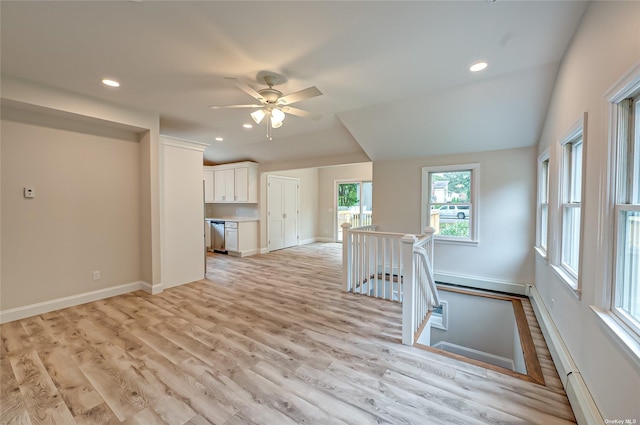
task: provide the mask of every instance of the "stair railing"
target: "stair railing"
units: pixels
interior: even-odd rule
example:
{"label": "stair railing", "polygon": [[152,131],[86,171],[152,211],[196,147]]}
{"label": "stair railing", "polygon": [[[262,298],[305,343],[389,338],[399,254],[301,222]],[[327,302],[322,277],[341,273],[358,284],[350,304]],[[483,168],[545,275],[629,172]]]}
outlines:
{"label": "stair railing", "polygon": [[432,270],[434,250],[433,235],[435,230],[428,226],[422,235],[405,235],[398,233],[380,232],[377,225],[369,225],[351,229],[350,223],[342,223],[343,249],[343,283],[345,291],[403,303],[402,325],[403,344],[412,345],[416,338],[418,330],[425,326],[434,304],[440,305]]}

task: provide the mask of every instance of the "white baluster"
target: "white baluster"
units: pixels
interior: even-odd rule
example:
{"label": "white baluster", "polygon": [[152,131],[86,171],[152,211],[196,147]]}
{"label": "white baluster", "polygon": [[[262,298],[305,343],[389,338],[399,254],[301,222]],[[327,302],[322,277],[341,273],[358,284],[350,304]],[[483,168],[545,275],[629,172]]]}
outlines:
{"label": "white baluster", "polygon": [[413,246],[416,240],[415,235],[406,235],[401,238],[402,255],[405,260],[404,264],[410,264],[411,266],[405,268],[403,279],[403,303],[402,337],[403,344],[412,346],[414,341],[415,324],[416,322],[414,300],[414,287]]}

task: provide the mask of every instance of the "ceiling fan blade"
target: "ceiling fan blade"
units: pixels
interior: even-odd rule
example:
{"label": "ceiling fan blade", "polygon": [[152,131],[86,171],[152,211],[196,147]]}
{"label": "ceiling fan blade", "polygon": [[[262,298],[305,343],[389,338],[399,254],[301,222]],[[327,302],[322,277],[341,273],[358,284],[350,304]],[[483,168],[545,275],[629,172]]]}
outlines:
{"label": "ceiling fan blade", "polygon": [[237,78],[229,77],[225,77],[225,79],[234,80],[236,85],[242,90],[254,98],[262,102],[265,100],[263,96],[251,87]]}
{"label": "ceiling fan blade", "polygon": [[301,90],[282,97],[278,99],[277,103],[283,105],[295,103],[303,100],[322,95],[322,92],[314,86]]}
{"label": "ceiling fan blade", "polygon": [[289,114],[305,118],[310,118],[315,120],[319,120],[323,116],[311,112],[296,108],[286,106],[282,107],[281,106],[282,111]]}
{"label": "ceiling fan blade", "polygon": [[214,109],[226,109],[245,108],[257,108],[264,107],[264,105],[262,104],[245,104],[243,105],[213,105],[209,106],[209,108]]}

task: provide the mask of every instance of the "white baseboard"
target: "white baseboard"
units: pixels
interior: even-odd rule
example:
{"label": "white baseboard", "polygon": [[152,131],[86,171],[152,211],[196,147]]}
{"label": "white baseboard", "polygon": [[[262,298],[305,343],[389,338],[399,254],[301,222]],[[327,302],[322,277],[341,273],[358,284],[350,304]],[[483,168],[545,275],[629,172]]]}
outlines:
{"label": "white baseboard", "polygon": [[533,308],[561,381],[564,387],[578,424],[583,425],[598,425],[603,424],[604,420],[597,407],[581,374],[576,365],[540,295],[535,286],[529,286],[527,291]]}
{"label": "white baseboard", "polygon": [[490,353],[477,350],[468,347],[462,346],[445,341],[441,341],[431,346],[435,348],[451,353],[461,355],[473,359],[498,366],[511,370],[515,370],[514,360]]}
{"label": "white baseboard", "polygon": [[304,245],[316,242],[325,243],[331,243],[335,242],[335,240],[331,238],[321,237],[313,237],[315,238],[310,238],[303,240],[300,241],[299,245]]}
{"label": "white baseboard", "polygon": [[126,284],[75,295],[16,308],[0,311],[0,323],[5,323],[54,311],[119,295],[139,290],[144,290],[148,292],[146,285],[151,286],[145,282],[139,281]]}
{"label": "white baseboard", "polygon": [[152,284],[145,282],[141,282],[142,286],[142,289],[146,292],[155,295],[162,292],[164,288],[163,284],[162,283],[156,284]]}
{"label": "white baseboard", "polygon": [[317,242],[328,243],[332,243],[336,242],[333,238],[323,237],[316,237],[315,240]]}
{"label": "white baseboard", "polygon": [[236,257],[245,257],[249,256],[254,255],[260,252],[260,250],[258,249],[250,249],[252,250],[236,251],[228,251],[228,255]]}
{"label": "white baseboard", "polygon": [[[302,240],[300,240],[298,244],[299,246],[308,244],[316,242],[335,242],[334,240],[330,238],[314,237],[315,238],[310,238]],[[270,252],[268,248],[263,247],[256,251],[256,253],[262,254],[266,254]]]}
{"label": "white baseboard", "polygon": [[434,272],[434,277],[436,281],[456,285],[466,286],[475,288],[521,295],[526,294],[528,284],[502,280],[485,278],[447,273],[438,272]]}

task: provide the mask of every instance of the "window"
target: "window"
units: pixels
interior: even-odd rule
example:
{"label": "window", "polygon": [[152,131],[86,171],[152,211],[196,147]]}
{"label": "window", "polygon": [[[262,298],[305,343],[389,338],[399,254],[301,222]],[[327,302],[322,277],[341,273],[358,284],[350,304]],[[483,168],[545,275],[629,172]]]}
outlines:
{"label": "window", "polygon": [[616,315],[640,335],[640,105],[640,96],[637,92],[633,97],[626,98],[618,103],[617,154],[614,217],[614,250],[615,256],[613,285],[614,283],[612,310]]}
{"label": "window", "polygon": [[561,256],[560,261],[561,267],[573,277],[577,282],[579,268],[580,234],[581,197],[582,181],[582,156],[583,146],[582,129],[563,145],[563,174],[561,226],[562,226],[561,239]]}
{"label": "window", "polygon": [[539,253],[546,258],[547,248],[548,225],[549,207],[549,153],[546,152],[540,156],[538,163],[538,198],[537,221],[537,241],[536,246]]}
{"label": "window", "polygon": [[582,182],[583,176],[583,146],[585,138],[583,131],[586,116],[586,112],[583,117],[577,121],[560,141],[559,145],[560,151],[559,190],[557,222],[559,227],[556,231],[560,237],[554,241],[552,257],[552,267],[563,281],[569,285],[575,292],[578,297],[580,293],[579,276],[580,258]]}
{"label": "window", "polygon": [[468,243],[477,244],[477,198],[478,164],[465,164],[467,165],[432,167],[423,167],[423,196],[422,227],[430,226],[436,229],[435,235],[437,240],[458,243]]}

